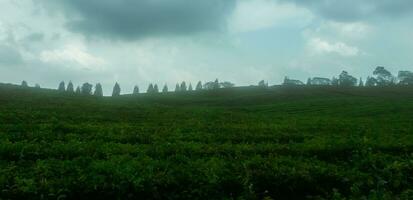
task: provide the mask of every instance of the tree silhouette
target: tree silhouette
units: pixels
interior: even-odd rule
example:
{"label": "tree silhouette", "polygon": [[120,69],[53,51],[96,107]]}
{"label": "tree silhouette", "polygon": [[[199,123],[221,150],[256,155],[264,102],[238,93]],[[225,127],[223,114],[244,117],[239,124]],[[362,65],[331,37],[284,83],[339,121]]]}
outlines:
{"label": "tree silhouette", "polygon": [[40,89],[41,88],[39,84],[35,84],[35,88]]}
{"label": "tree silhouette", "polygon": [[81,88],[81,94],[86,95],[92,95],[92,91],[93,85],[92,85],[88,83],[84,83]]}
{"label": "tree silhouette", "polygon": [[196,86],[196,90],[198,91],[203,89],[202,84],[202,83],[203,82],[199,81]]}
{"label": "tree silhouette", "polygon": [[79,86],[76,88],[76,92],[74,93],[78,94],[81,94],[81,90]]}
{"label": "tree silhouette", "polygon": [[113,89],[112,96],[113,97],[115,97],[120,96],[121,90],[120,85],[116,82]]}
{"label": "tree silhouette", "polygon": [[134,87],[133,94],[136,95],[140,93],[139,88],[137,85]]}
{"label": "tree silhouette", "polygon": [[165,84],[162,90],[162,93],[168,93],[168,88],[167,84]]}
{"label": "tree silhouette", "polygon": [[190,82],[188,89],[188,91],[193,91],[193,88],[191,83]]}
{"label": "tree silhouette", "polygon": [[72,82],[70,81],[68,85],[67,86],[67,90],[66,91],[70,93],[74,93],[74,87]]}
{"label": "tree silhouette", "polygon": [[331,85],[334,86],[339,86],[339,80],[335,77],[333,77],[331,81]]}
{"label": "tree silhouette", "polygon": [[180,88],[181,90],[179,83],[177,83],[175,88],[175,92],[180,92]]}
{"label": "tree silhouette", "polygon": [[339,85],[342,86],[356,86],[357,82],[357,79],[354,77],[350,75],[349,75],[347,71],[343,71],[339,76]]}
{"label": "tree silhouette", "polygon": [[310,77],[309,79],[308,77],[306,85],[312,85],[312,81]]}
{"label": "tree silhouette", "polygon": [[65,92],[66,91],[65,86],[65,82],[63,81],[61,82],[60,83],[58,87],[58,91],[63,92]]}
{"label": "tree silhouette", "polygon": [[402,85],[413,85],[413,72],[407,71],[399,71],[398,76],[399,82],[400,80],[399,84]]}
{"label": "tree silhouette", "polygon": [[154,92],[154,87],[152,83],[148,86],[147,93],[149,93],[149,94]]}
{"label": "tree silhouette", "polygon": [[227,81],[225,82],[220,83],[220,87],[225,88],[231,88],[235,86],[236,85],[230,82]]}
{"label": "tree silhouette", "polygon": [[218,80],[217,78],[214,82],[213,87],[214,91],[215,90],[220,88],[220,85]]}
{"label": "tree silhouette", "polygon": [[21,86],[24,87],[28,87],[28,83],[26,81],[22,81]]}
{"label": "tree silhouette", "polygon": [[187,88],[186,83],[187,82],[183,81],[180,86],[180,91],[183,92],[187,91]]}
{"label": "tree silhouette", "polygon": [[159,89],[157,84],[155,84],[153,88],[153,93],[159,93]]}
{"label": "tree silhouette", "polygon": [[261,80],[258,84],[259,87],[263,88],[267,88],[268,87],[268,83],[266,82],[264,81],[266,80]]}
{"label": "tree silhouette", "polygon": [[370,77],[367,77],[366,81],[365,86],[370,87],[376,86],[377,82],[375,78],[368,76]]}
{"label": "tree silhouette", "polygon": [[395,83],[395,79],[393,75],[387,70],[383,67],[379,66],[374,70],[373,74],[375,77],[378,86],[384,86],[391,85]]}
{"label": "tree silhouette", "polygon": [[364,83],[361,77],[360,76],[359,83],[359,87],[364,87]]}
{"label": "tree silhouette", "polygon": [[100,83],[97,83],[95,87],[94,96],[101,97],[103,97],[103,92],[102,87]]}

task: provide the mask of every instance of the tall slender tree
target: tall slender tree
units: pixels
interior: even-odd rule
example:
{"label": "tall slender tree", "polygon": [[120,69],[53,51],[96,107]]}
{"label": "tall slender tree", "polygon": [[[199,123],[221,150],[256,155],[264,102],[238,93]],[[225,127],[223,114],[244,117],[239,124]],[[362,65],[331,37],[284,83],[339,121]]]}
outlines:
{"label": "tall slender tree", "polygon": [[65,86],[65,82],[63,81],[61,81],[58,87],[58,91],[63,92],[65,92],[66,91]]}
{"label": "tall slender tree", "polygon": [[175,92],[180,92],[181,89],[179,83],[177,83],[175,88]]}
{"label": "tall slender tree", "polygon": [[115,97],[120,96],[121,90],[120,85],[116,82],[113,89],[112,96],[113,97]]}
{"label": "tall slender tree", "polygon": [[153,93],[159,93],[159,89],[157,84],[155,84],[153,88]]}
{"label": "tall slender tree", "polygon": [[187,90],[186,82],[184,80],[181,84],[180,89],[181,93],[182,92],[188,91]]}
{"label": "tall slender tree", "polygon": [[149,84],[147,91],[148,95],[149,94],[153,93],[154,89],[154,85],[152,84],[153,83]]}
{"label": "tall slender tree", "polygon": [[95,87],[94,96],[101,97],[103,97],[103,92],[102,85],[99,83],[97,83]]}
{"label": "tall slender tree", "polygon": [[364,85],[363,79],[360,77],[359,82],[359,87],[363,87]]}
{"label": "tall slender tree", "polygon": [[188,87],[188,91],[193,91],[193,88],[191,82]]}
{"label": "tall slender tree", "polygon": [[140,93],[139,88],[137,85],[134,87],[133,94],[135,94],[136,95]]}
{"label": "tall slender tree", "polygon": [[217,89],[221,88],[220,87],[220,85],[218,80],[217,78],[214,82],[213,87],[214,90]]}
{"label": "tall slender tree", "polygon": [[162,93],[168,93],[168,88],[167,84],[165,84],[162,90]]}
{"label": "tall slender tree", "polygon": [[202,83],[203,82],[199,81],[196,86],[196,90],[198,91],[203,89]]}
{"label": "tall slender tree", "polygon": [[70,81],[68,85],[67,84],[67,88],[66,91],[70,93],[74,93],[75,92],[74,89],[73,83]]}
{"label": "tall slender tree", "polygon": [[28,83],[26,81],[22,81],[21,86],[24,87],[28,87]]}
{"label": "tall slender tree", "polygon": [[76,88],[76,92],[74,93],[78,94],[81,94],[81,90],[79,86]]}
{"label": "tall slender tree", "polygon": [[306,85],[312,85],[312,83],[311,78],[308,78]]}

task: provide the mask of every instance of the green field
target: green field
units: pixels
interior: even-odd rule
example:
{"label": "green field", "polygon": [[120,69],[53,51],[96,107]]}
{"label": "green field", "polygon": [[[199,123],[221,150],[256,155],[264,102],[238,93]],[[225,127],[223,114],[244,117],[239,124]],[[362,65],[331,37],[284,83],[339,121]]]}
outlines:
{"label": "green field", "polygon": [[0,199],[413,199],[413,87],[364,88],[310,87],[276,87],[265,89],[249,87],[197,92],[113,97],[101,98],[71,95],[50,90],[24,88],[0,84]]}

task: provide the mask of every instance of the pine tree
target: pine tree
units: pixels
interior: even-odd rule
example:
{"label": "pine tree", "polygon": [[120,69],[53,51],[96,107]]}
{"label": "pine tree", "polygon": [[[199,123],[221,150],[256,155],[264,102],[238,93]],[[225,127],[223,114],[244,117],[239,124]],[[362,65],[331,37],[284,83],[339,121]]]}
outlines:
{"label": "pine tree", "polygon": [[81,94],[81,90],[79,86],[76,88],[76,94]]}
{"label": "pine tree", "polygon": [[180,89],[181,92],[183,92],[187,91],[187,87],[185,82],[184,80],[181,84]]}
{"label": "pine tree", "polygon": [[360,78],[359,83],[359,87],[364,87],[364,83],[362,79],[363,78]]}
{"label": "pine tree", "polygon": [[180,88],[181,90],[179,83],[176,84],[175,92],[180,92]]}
{"label": "pine tree", "polygon": [[115,97],[120,96],[121,90],[120,86],[116,81],[114,88],[113,87],[112,97]]}
{"label": "pine tree", "polygon": [[70,81],[68,85],[67,86],[67,90],[66,91],[70,93],[74,93],[74,87],[72,82]]}
{"label": "pine tree", "polygon": [[65,82],[63,81],[61,82],[60,83],[58,87],[58,91],[63,92],[65,92],[66,91],[65,86]]}
{"label": "pine tree", "polygon": [[135,94],[136,95],[140,93],[139,88],[137,85],[134,87],[133,94]]}
{"label": "pine tree", "polygon": [[159,93],[159,89],[157,84],[155,84],[153,89],[153,93]]}
{"label": "pine tree", "polygon": [[148,86],[147,93],[149,93],[149,94],[154,92],[154,87],[152,83]]}
{"label": "pine tree", "polygon": [[203,89],[202,83],[203,82],[199,81],[196,86],[196,90],[198,91]]}
{"label": "pine tree", "polygon": [[307,83],[307,85],[312,85],[312,81],[311,78],[308,78]]}
{"label": "pine tree", "polygon": [[102,87],[100,83],[97,83],[95,87],[94,96],[101,97],[103,97],[103,91]]}
{"label": "pine tree", "polygon": [[188,89],[188,91],[193,91],[193,88],[191,83],[190,82]]}
{"label": "pine tree", "polygon": [[214,82],[213,87],[214,90],[217,89],[221,88],[220,87],[220,85],[218,80],[217,78]]}
{"label": "pine tree", "polygon": [[162,90],[162,93],[168,93],[168,88],[167,84],[165,84]]}
{"label": "pine tree", "polygon": [[22,81],[21,86],[24,87],[28,87],[28,83],[26,81]]}

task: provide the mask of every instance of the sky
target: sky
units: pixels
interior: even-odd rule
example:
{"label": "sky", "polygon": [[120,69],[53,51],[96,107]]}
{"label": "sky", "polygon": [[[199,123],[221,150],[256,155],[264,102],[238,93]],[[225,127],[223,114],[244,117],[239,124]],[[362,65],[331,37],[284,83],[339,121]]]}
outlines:
{"label": "sky", "polygon": [[334,77],[344,70],[357,77],[368,77],[376,66],[384,66],[395,75],[400,70],[413,70],[413,1],[409,0],[224,0],[32,0],[0,0],[0,82],[18,84],[25,79],[31,86],[37,83],[46,88],[57,88],[60,81],[73,82],[76,86],[86,82],[94,84],[99,83],[103,85],[105,95],[110,95],[114,82],[119,82],[123,94],[130,93],[135,85],[139,85],[141,91],[145,91],[149,83],[156,83],[161,87],[166,84],[173,89],[176,83],[184,81],[194,84],[213,80],[230,81],[239,86],[248,85],[255,85],[261,80],[266,80],[271,84],[280,84],[286,76],[304,81],[309,77]]}

